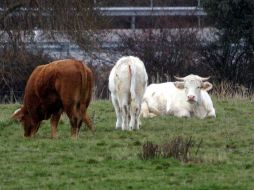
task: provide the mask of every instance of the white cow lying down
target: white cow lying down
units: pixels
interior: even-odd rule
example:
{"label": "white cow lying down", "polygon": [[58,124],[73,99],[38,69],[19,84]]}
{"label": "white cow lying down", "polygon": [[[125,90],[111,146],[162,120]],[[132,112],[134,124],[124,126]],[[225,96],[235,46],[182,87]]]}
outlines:
{"label": "white cow lying down", "polygon": [[192,75],[192,74],[183,78],[175,77],[179,81],[175,82],[169,82],[157,84],[152,84],[148,86],[144,95],[142,104],[141,113],[142,117],[152,117],[160,115],[172,115],[180,117],[188,117],[195,116],[199,118],[212,117],[216,117],[215,110],[211,98],[207,92],[212,88],[212,84],[208,82],[204,82],[209,78],[203,78],[197,75]]}
{"label": "white cow lying down", "polygon": [[131,56],[123,57],[118,60],[116,64],[111,71],[109,78],[109,89],[111,93],[111,97],[113,106],[114,106],[117,118],[116,125],[116,129],[120,128],[123,130],[128,130],[139,129],[139,120],[141,108],[142,99],[147,85],[147,79],[148,79],[147,75],[146,70],[143,63],[139,58]]}

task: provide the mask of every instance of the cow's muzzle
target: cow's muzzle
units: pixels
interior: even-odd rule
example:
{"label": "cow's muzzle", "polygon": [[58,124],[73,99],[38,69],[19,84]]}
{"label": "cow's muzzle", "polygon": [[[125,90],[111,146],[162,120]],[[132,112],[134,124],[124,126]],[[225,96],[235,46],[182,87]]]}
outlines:
{"label": "cow's muzzle", "polygon": [[187,97],[187,101],[192,104],[197,102],[195,98],[195,96],[191,95],[190,95]]}

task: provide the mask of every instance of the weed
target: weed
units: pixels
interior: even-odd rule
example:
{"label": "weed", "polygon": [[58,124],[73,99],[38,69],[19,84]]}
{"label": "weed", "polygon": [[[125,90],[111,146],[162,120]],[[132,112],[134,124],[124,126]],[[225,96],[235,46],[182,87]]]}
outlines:
{"label": "weed", "polygon": [[140,157],[144,160],[152,159],[159,156],[160,154],[160,149],[159,145],[155,144],[154,144],[151,142],[148,141],[143,145],[142,152],[140,155]]}
{"label": "weed", "polygon": [[188,162],[192,160],[194,160],[192,156],[192,151],[196,145],[197,147],[195,153],[196,156],[202,142],[202,139],[197,145],[192,138],[193,137],[185,138],[181,137],[183,136],[177,136],[162,145],[155,144],[149,141],[144,144],[142,148],[142,152],[139,155],[141,159],[145,160],[152,159],[157,157],[168,158],[173,158],[183,162]]}

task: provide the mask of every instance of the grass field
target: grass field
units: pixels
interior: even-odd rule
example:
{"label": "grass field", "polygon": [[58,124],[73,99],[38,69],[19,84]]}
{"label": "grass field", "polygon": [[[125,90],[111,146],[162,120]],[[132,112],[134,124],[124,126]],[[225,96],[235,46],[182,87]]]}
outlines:
{"label": "grass field", "polygon": [[[254,104],[253,100],[214,100],[217,117],[201,120],[193,118],[189,119],[181,119],[173,117],[161,117],[150,119],[142,119],[142,127],[138,132],[118,131],[114,130],[115,120],[115,114],[110,101],[94,101],[89,109],[90,113],[95,111],[94,123],[97,130],[94,135],[83,126],[78,140],[70,139],[70,127],[67,118],[63,116],[58,128],[59,138],[54,140],[50,139],[50,130],[49,121],[44,121],[35,138],[27,139],[23,137],[23,130],[20,125],[10,119],[10,114],[20,105],[0,105],[0,189],[118,189],[154,189],[158,190],[167,189],[183,189],[204,190],[209,189],[254,190]],[[191,137],[197,141],[203,140],[197,155],[199,162],[190,162],[184,163],[172,158],[158,158],[147,160],[143,160],[137,155],[141,152],[143,143],[150,141],[160,144],[178,135],[185,137]]]}

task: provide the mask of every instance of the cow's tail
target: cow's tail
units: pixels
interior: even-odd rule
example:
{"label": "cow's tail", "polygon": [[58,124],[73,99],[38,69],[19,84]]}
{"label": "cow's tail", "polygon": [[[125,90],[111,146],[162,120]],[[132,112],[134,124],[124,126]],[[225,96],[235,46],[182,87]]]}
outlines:
{"label": "cow's tail", "polygon": [[84,102],[84,103],[87,109],[87,107],[88,107],[90,103],[92,98],[93,86],[93,76],[92,72],[87,66],[82,63],[83,67],[82,69],[83,71],[81,75],[82,77],[82,89],[81,87],[82,94],[81,92],[82,96],[82,102]]}
{"label": "cow's tail", "polygon": [[129,65],[130,83],[130,89],[131,97],[133,100],[136,96],[136,90],[135,92],[136,84],[136,77],[137,79],[136,74],[136,67],[135,60],[132,60],[135,58],[131,58],[131,63]]}
{"label": "cow's tail", "polygon": [[86,101],[87,97],[86,87],[87,83],[87,74],[86,74],[84,66],[82,62],[81,61],[79,62],[83,65],[82,66],[80,69],[81,81],[80,96],[81,96],[80,99],[80,101],[83,105],[85,101]]}
{"label": "cow's tail", "polygon": [[91,119],[88,117],[87,112],[87,107],[88,107],[90,103],[92,98],[93,86],[93,76],[92,72],[86,65],[81,62],[82,64],[81,80],[82,84],[81,91],[81,100],[82,104],[80,110],[81,108],[82,112],[85,110],[86,110],[86,113],[84,117],[83,116],[83,120],[87,125],[87,126],[90,130],[95,131],[95,128],[93,127]]}

